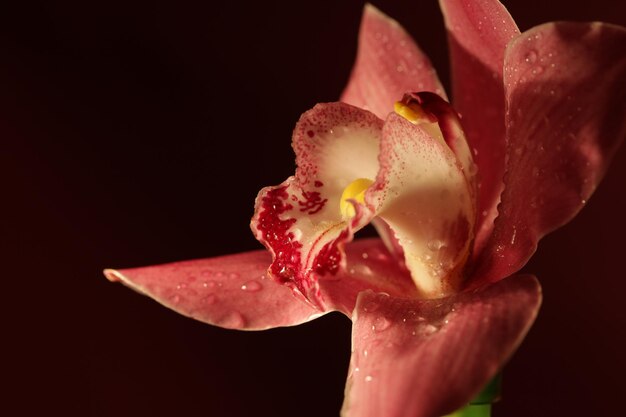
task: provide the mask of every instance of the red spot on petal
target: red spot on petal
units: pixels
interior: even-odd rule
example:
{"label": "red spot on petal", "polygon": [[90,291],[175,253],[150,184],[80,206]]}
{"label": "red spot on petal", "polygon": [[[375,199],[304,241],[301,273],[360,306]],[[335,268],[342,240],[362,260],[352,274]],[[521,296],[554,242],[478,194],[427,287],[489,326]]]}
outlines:
{"label": "red spot on petal", "polygon": [[303,194],[304,199],[299,201],[300,209],[301,212],[305,212],[309,214],[314,214],[322,210],[326,203],[328,199],[322,199],[321,194],[318,192],[313,191],[309,192],[304,191]]}
{"label": "red spot on petal", "polygon": [[317,179],[314,183],[314,186],[318,188],[323,186],[324,185],[323,182],[322,182],[318,180]]}
{"label": "red spot on petal", "polygon": [[308,129],[307,134],[310,138],[314,137],[315,133],[313,130],[309,130]]}
{"label": "red spot on petal", "polygon": [[288,230],[296,222],[296,218],[291,218],[281,219],[280,216],[292,210],[293,206],[287,202],[289,195],[286,191],[286,187],[279,187],[268,192],[262,199],[262,209],[259,215],[257,229],[262,232],[264,242],[273,252],[275,257],[270,269],[273,275],[281,282],[296,281],[301,270],[301,252],[302,244],[296,240],[294,234]]}
{"label": "red spot on petal", "polygon": [[336,274],[339,269],[341,260],[341,253],[338,247],[338,242],[342,242],[346,240],[348,233],[345,229],[335,240],[326,244],[319,252],[315,260],[314,266],[314,270],[317,274],[322,275],[329,273],[333,275]]}

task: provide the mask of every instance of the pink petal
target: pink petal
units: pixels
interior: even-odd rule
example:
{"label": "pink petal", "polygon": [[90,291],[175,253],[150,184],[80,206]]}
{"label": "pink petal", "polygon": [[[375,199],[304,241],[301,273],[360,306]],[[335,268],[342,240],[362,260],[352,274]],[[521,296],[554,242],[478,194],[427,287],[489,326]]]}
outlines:
{"label": "pink petal", "polygon": [[320,281],[321,296],[330,307],[324,311],[312,306],[300,296],[295,296],[293,291],[269,277],[266,272],[271,261],[271,254],[266,251],[256,251],[215,258],[187,261],[147,267],[117,270],[108,269],[103,272],[110,281],[120,282],[183,315],[217,326],[248,330],[260,330],[274,327],[295,325],[309,321],[328,311],[338,310],[350,317],[354,309],[359,291],[372,290],[398,296],[416,297],[416,290],[408,274],[389,253],[379,239],[361,239],[353,242],[346,247],[346,267],[334,276],[326,277]]}
{"label": "pink petal", "polygon": [[474,152],[474,160],[478,166],[478,179],[480,190],[476,231],[475,252],[479,252],[493,229],[493,221],[497,214],[497,205],[502,188],[505,149],[504,102],[502,71],[505,48],[509,41],[519,34],[519,30],[510,15],[501,3],[495,0],[439,0],[445,18],[451,55],[454,106],[462,117],[462,124],[469,143]]}
{"label": "pink petal", "polygon": [[320,291],[326,304],[350,317],[355,307],[358,295],[361,291],[372,290],[378,292],[383,292],[396,297],[405,297],[418,298],[417,290],[408,272],[387,249],[380,239],[358,239],[346,245],[345,249],[346,261],[345,268],[341,268],[335,276],[324,276],[319,280]]}
{"label": "pink petal", "polygon": [[429,60],[402,27],[394,20],[385,15],[369,3],[364,9],[359,38],[359,43],[356,61],[348,84],[342,95],[341,100],[348,103],[371,111],[383,119],[392,111],[394,103],[402,98],[403,94],[408,91],[429,91],[434,92],[445,98],[445,93]]}
{"label": "pink petal", "polygon": [[476,167],[473,161],[472,153],[467,142],[461,123],[459,115],[449,103],[437,95],[429,92],[419,92],[417,93],[408,93],[404,95],[402,103],[406,104],[417,103],[426,113],[435,118],[446,143],[457,157],[458,162],[462,168],[467,181],[472,184],[471,188],[474,189]]}
{"label": "pink petal", "polygon": [[531,276],[516,276],[473,292],[462,293],[445,299],[433,300],[407,300],[369,292],[362,293],[359,297],[353,318],[353,349],[342,417],[430,417],[444,415],[468,403],[504,364],[516,349],[536,317],[541,300],[541,292],[537,280]]}
{"label": "pink petal", "polygon": [[382,125],[382,121],[370,112],[342,103],[330,103],[318,105],[302,115],[294,131],[293,142],[297,166],[296,175],[277,187],[268,187],[262,190],[257,198],[252,228],[256,236],[275,256],[270,270],[273,276],[280,281],[296,288],[316,305],[323,301],[319,298],[317,282],[319,276],[336,274],[343,262],[342,252],[344,243],[352,240],[353,233],[369,221],[368,213],[362,210],[359,215],[349,221],[343,218],[340,205],[343,190],[351,183],[359,178],[374,179],[379,169],[378,156]]}
{"label": "pink petal", "polygon": [[504,192],[499,217],[496,221],[494,233],[482,257],[479,274],[481,281],[493,281],[509,275],[523,266],[536,249],[538,240],[574,217],[585,204],[602,178],[617,148],[626,134],[626,29],[616,26],[598,23],[550,23],[532,29],[510,44],[505,60],[505,76],[507,104],[508,161]]}
{"label": "pink petal", "polygon": [[131,288],[152,298],[179,313],[207,323],[227,328],[255,330],[300,324],[319,316],[321,312],[294,296],[291,290],[277,283],[266,275],[266,271],[271,259],[267,251],[256,251],[216,258],[195,260],[138,268],[118,270],[106,269],[105,274],[110,281],[120,281]]}
{"label": "pink petal", "polygon": [[472,189],[457,158],[444,141],[436,123],[424,122],[416,125],[394,113],[389,115],[384,125],[380,156],[381,170],[366,195],[366,201],[373,209],[393,230],[405,254],[405,263],[423,297],[438,297],[456,290],[469,251],[475,215]]}

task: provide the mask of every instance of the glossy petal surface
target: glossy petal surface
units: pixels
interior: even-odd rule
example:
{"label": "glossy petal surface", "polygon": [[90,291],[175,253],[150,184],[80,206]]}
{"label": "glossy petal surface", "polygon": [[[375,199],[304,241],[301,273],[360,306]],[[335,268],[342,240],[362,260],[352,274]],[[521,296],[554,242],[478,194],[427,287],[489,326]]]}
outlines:
{"label": "glossy petal surface", "polygon": [[408,272],[386,248],[381,239],[358,239],[345,246],[346,261],[345,268],[340,269],[335,276],[322,277],[319,282],[320,290],[325,303],[335,310],[342,312],[350,318],[356,304],[357,298],[360,292],[370,290],[381,292],[397,297],[417,298],[418,294],[417,290]]}
{"label": "glossy petal surface", "polygon": [[380,158],[381,169],[375,182],[368,192],[366,201],[374,207],[374,211],[392,228],[405,253],[405,263],[422,295],[426,297],[438,297],[456,289],[455,277],[460,277],[460,270],[466,258],[471,240],[474,217],[474,209],[471,189],[464,175],[462,168],[454,154],[442,139],[431,134],[432,123],[416,125],[396,114],[389,114],[384,126]]}
{"label": "glossy petal surface", "polygon": [[119,281],[133,289],[154,299],[165,306],[183,315],[220,327],[247,330],[261,330],[274,327],[300,324],[319,316],[320,312],[308,304],[295,297],[290,289],[277,283],[265,273],[271,260],[268,251],[255,251],[246,253],[214,258],[179,262],[139,268],[116,270],[105,270],[105,274],[110,281]]}
{"label": "glossy petal surface", "polygon": [[408,274],[389,253],[379,239],[361,239],[353,242],[346,250],[346,267],[335,276],[320,281],[321,296],[329,308],[322,311],[308,304],[301,296],[297,296],[287,287],[278,283],[266,274],[272,256],[266,251],[257,251],[221,257],[195,260],[138,268],[116,270],[108,269],[104,273],[110,281],[120,282],[183,315],[220,327],[248,330],[261,330],[274,327],[296,325],[311,320],[328,311],[337,310],[351,317],[359,292],[370,289],[396,296],[416,297],[416,290]]}
{"label": "glossy petal surface", "polygon": [[509,41],[519,34],[519,30],[508,12],[498,0],[439,0],[447,27],[452,67],[453,101],[455,109],[461,114],[463,127],[469,143],[474,153],[474,160],[478,166],[478,180],[479,186],[478,215],[476,231],[475,253],[479,253],[493,228],[493,221],[497,214],[497,205],[502,188],[502,180],[504,172],[505,149],[504,97],[502,72],[505,48]]}
{"label": "glossy petal surface", "polygon": [[415,300],[401,299],[371,292],[362,293],[359,297],[353,319],[353,349],[342,417],[430,417],[444,415],[469,402],[506,361],[522,340],[535,318],[541,301],[541,292],[537,280],[531,276],[517,276],[482,289],[439,300]]}
{"label": "glossy petal surface", "polygon": [[397,22],[370,5],[366,5],[361,24],[356,62],[347,86],[342,95],[341,101],[369,110],[383,120],[392,111],[394,103],[402,98],[403,93],[411,91],[429,91],[434,92],[445,98],[445,93],[428,57],[421,51],[414,41]]}
{"label": "glossy petal surface", "polygon": [[514,41],[507,50],[505,72],[507,107],[508,162],[505,180],[506,186],[493,236],[483,255],[479,280],[495,280],[500,279],[521,268],[535,251],[539,239],[575,216],[584,205],[602,178],[614,153],[626,134],[626,30],[620,27],[598,23],[549,23],[530,30]]}

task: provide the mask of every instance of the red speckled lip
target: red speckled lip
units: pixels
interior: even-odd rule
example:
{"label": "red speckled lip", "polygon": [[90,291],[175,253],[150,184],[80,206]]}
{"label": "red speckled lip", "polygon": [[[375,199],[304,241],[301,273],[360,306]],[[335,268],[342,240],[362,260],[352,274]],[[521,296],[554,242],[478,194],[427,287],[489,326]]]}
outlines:
{"label": "red speckled lip", "polygon": [[258,217],[257,229],[262,233],[263,241],[267,243],[274,253],[275,258],[271,268],[272,275],[280,281],[284,283],[292,281],[297,283],[301,281],[297,278],[301,270],[301,252],[302,244],[296,240],[294,234],[289,230],[297,219],[288,217],[283,219],[280,216],[293,210],[293,206],[287,202],[289,196],[286,190],[287,186],[283,186],[268,191],[262,200],[261,210]]}
{"label": "red speckled lip", "polygon": [[[405,264],[423,297],[438,297],[457,290],[471,241],[474,221],[473,183],[468,180],[456,154],[436,135],[438,117],[444,121],[455,115],[449,104],[432,93],[417,93],[404,98],[424,107],[432,119],[423,125],[414,125],[396,114],[391,114],[384,122],[369,112],[341,103],[322,104],[304,114],[295,129],[293,143],[298,167],[295,175],[280,185],[262,190],[257,199],[257,208],[252,227],[257,237],[275,256],[269,272],[279,281],[293,287],[315,305],[323,309],[318,282],[320,277],[337,274],[344,264],[343,245],[352,240],[354,233],[378,216],[388,223],[407,257],[398,261]],[[343,217],[339,208],[344,189],[359,177],[375,181],[367,192],[364,204],[355,203],[355,216],[348,220]],[[468,149],[460,129],[461,133],[449,140],[460,144],[456,148]]]}
{"label": "red speckled lip", "polygon": [[352,240],[354,232],[368,223],[373,214],[364,208],[356,210],[359,214],[349,221],[343,218],[340,209],[340,201],[343,189],[357,178],[374,178],[378,170],[378,154],[383,121],[371,113],[342,103],[330,103],[317,106],[302,116],[294,131],[293,143],[298,167],[295,175],[276,187],[268,187],[260,191],[251,227],[258,239],[272,252],[274,259],[269,270],[274,278],[296,290],[321,309],[325,306],[320,294],[318,282],[320,277],[336,275],[344,262],[343,243]]}

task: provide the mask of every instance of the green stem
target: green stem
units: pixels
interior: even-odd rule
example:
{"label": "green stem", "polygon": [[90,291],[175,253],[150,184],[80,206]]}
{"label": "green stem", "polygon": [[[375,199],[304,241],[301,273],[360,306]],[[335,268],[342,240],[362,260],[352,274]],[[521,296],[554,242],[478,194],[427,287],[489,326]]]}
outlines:
{"label": "green stem", "polygon": [[501,375],[500,373],[495,376],[479,394],[467,406],[451,414],[450,414],[443,417],[491,417],[491,404],[500,399],[501,385]]}
{"label": "green stem", "polygon": [[478,404],[474,405],[470,404],[464,408],[444,417],[491,417],[491,404]]}

